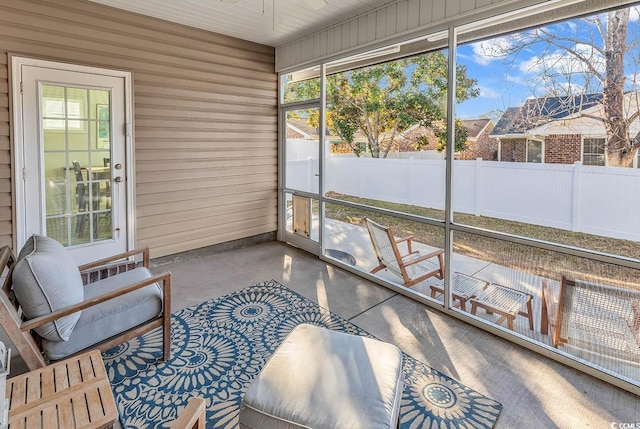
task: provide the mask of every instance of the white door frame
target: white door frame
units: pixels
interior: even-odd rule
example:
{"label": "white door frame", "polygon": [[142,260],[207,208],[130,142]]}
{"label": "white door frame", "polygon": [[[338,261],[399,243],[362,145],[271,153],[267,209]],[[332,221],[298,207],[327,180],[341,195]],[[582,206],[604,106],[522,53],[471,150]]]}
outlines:
{"label": "white door frame", "polygon": [[126,205],[125,209],[126,217],[126,242],[127,250],[132,250],[135,245],[135,217],[133,208],[135,204],[134,190],[135,178],[134,172],[133,127],[132,76],[131,72],[65,63],[10,55],[12,70],[11,76],[12,82],[11,88],[12,92],[13,110],[12,114],[13,124],[13,139],[12,143],[13,157],[12,177],[15,206],[13,223],[15,246],[16,252],[21,249],[27,239],[26,222],[26,216],[25,186],[21,176],[24,166],[24,149],[23,120],[22,116],[23,108],[21,93],[21,69],[23,65],[66,71],[95,74],[113,77],[123,78],[125,86],[125,146],[125,173]]}

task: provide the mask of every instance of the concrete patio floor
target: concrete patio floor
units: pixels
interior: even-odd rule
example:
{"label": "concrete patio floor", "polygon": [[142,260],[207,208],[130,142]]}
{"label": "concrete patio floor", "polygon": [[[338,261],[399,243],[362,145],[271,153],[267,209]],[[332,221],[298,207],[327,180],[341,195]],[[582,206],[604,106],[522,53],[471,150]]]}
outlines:
{"label": "concrete patio floor", "polygon": [[406,353],[478,391],[502,403],[503,407],[496,428],[609,428],[612,422],[636,422],[640,420],[640,401],[637,396],[573,369],[449,316],[325,262],[315,256],[283,243],[267,242],[240,249],[183,260],[154,266],[153,272],[168,270],[173,274],[173,311],[199,303],[265,280],[273,279],[359,326],[379,338],[397,345]]}

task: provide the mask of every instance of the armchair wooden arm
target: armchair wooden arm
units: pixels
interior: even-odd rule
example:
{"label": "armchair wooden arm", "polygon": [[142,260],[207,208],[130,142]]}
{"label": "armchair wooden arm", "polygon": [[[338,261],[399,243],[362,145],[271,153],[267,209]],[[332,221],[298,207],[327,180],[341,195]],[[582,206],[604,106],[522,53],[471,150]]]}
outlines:
{"label": "armchair wooden arm", "polygon": [[438,257],[440,259],[444,253],[444,251],[440,249],[430,253],[411,260],[403,263],[405,266],[409,266],[415,264],[425,261],[434,257]]}
{"label": "armchair wooden arm", "polygon": [[206,402],[203,398],[195,397],[190,399],[185,409],[180,413],[178,417],[171,425],[171,429],[204,429],[206,422]]}
{"label": "armchair wooden arm", "polygon": [[403,242],[407,241],[408,254],[409,254],[413,253],[412,248],[412,242],[414,238],[414,235],[410,235],[404,238],[396,239],[396,245]]}
{"label": "armchair wooden arm", "polygon": [[84,271],[93,268],[99,267],[116,261],[123,260],[135,255],[142,254],[143,256],[143,266],[149,269],[150,261],[150,252],[149,247],[144,247],[114,255],[98,260],[94,261],[78,266],[79,271]]}

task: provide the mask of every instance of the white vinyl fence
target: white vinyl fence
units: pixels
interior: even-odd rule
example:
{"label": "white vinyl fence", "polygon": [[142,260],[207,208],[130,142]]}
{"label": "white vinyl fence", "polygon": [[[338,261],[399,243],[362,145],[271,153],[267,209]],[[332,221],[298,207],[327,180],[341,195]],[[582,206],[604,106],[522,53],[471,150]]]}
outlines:
{"label": "white vinyl fence", "polygon": [[[594,166],[550,164],[515,163],[490,161],[454,161],[453,185],[453,211],[547,226],[609,237],[640,241],[640,170]],[[347,158],[343,157],[327,157],[325,190],[360,197],[444,210],[445,192],[445,160]],[[287,162],[287,187],[318,193],[318,159]]]}

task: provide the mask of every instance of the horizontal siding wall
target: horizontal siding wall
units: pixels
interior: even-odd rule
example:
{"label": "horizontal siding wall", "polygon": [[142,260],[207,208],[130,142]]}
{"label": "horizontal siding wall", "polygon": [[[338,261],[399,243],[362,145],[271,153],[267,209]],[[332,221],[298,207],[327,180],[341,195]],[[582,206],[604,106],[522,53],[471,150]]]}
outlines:
{"label": "horizontal siding wall", "polygon": [[[326,61],[340,58],[360,52],[426,36],[435,32],[445,29],[450,25],[463,25],[535,5],[544,6],[549,0],[399,0],[385,6],[283,45],[276,48],[276,70],[282,72],[317,64],[322,60]],[[525,17],[502,21],[490,27],[478,29],[460,36],[459,42],[468,41],[542,24],[560,19],[582,15],[607,8],[633,4],[635,0],[585,0],[580,2],[557,7],[553,11],[530,13]]]}
{"label": "horizontal siding wall", "polygon": [[153,19],[79,0],[0,0],[0,243],[12,244],[11,167],[7,53],[133,71],[137,246],[151,246],[153,258],[274,231],[277,227],[277,77],[274,71],[274,49],[269,47]]}
{"label": "horizontal siding wall", "polygon": [[547,0],[400,0],[382,7],[278,47],[276,51],[276,71],[282,71],[308,64],[317,64],[319,59],[329,59],[351,53],[357,53],[368,46],[373,48],[421,36],[444,29],[451,23],[461,24],[539,3],[543,3]]}

